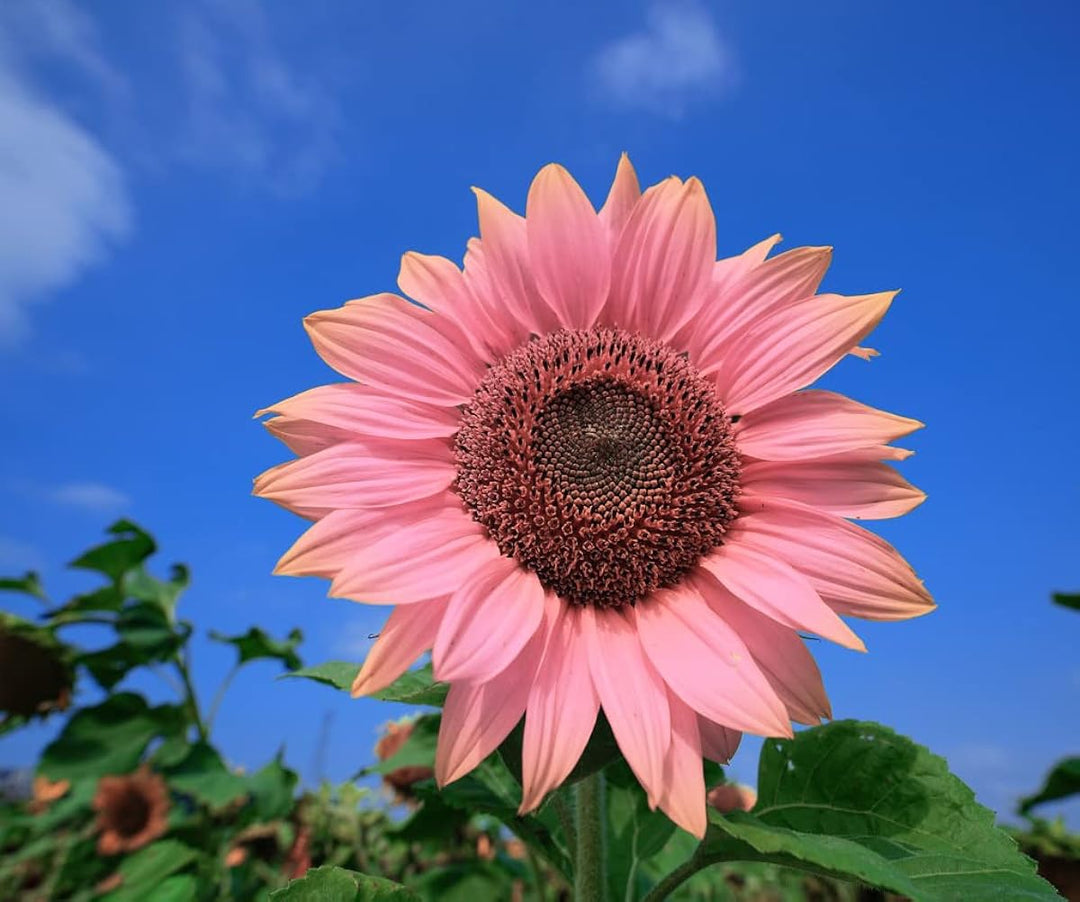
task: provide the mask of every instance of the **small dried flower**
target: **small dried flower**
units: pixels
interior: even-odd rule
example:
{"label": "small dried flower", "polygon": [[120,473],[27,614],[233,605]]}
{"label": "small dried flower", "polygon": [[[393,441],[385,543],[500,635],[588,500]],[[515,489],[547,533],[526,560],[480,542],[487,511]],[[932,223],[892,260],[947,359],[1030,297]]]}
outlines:
{"label": "small dried flower", "polygon": [[53,802],[63,797],[70,789],[70,782],[66,780],[51,781],[46,777],[39,775],[34,777],[33,786],[33,796],[28,805],[28,810],[33,814],[43,813]]}
{"label": "small dried flower", "polygon": [[[413,794],[411,788],[414,784],[434,776],[432,767],[417,765],[408,765],[394,769],[383,776],[383,783],[393,791],[398,799],[404,801],[412,798]],[[376,743],[375,752],[380,761],[384,761],[395,755],[405,745],[412,733],[413,721],[406,720],[387,724],[385,731]]]}
{"label": "small dried flower", "polygon": [[745,785],[733,783],[725,783],[710,790],[707,796],[708,805],[723,813],[735,811],[750,811],[756,803],[757,797],[756,791]]}

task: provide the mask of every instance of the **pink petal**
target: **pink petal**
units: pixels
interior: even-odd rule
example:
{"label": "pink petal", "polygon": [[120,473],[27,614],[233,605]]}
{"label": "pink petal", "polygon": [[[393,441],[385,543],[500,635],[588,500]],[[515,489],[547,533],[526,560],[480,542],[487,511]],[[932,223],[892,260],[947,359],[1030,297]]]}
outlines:
{"label": "pink petal", "polygon": [[408,296],[441,314],[441,319],[451,318],[459,324],[462,340],[468,342],[480,359],[490,361],[506,354],[516,343],[504,323],[494,320],[485,304],[473,294],[461,270],[447,258],[408,252],[402,258],[398,279],[399,289]]}
{"label": "pink petal", "polygon": [[702,368],[714,368],[720,364],[729,345],[758,320],[772,312],[814,295],[830,263],[832,247],[799,247],[774,257],[753,268],[733,284],[717,285],[714,278],[715,291],[700,315],[702,337],[694,350],[696,359]]}
{"label": "pink petal", "polygon": [[389,507],[435,495],[448,489],[457,475],[452,452],[446,444],[437,440],[409,443],[408,447],[387,441],[344,442],[274,468],[255,479],[254,494],[274,501],[290,509],[326,508],[333,509]]}
{"label": "pink petal", "polygon": [[543,631],[538,631],[516,659],[502,673],[484,683],[466,681],[456,682],[451,686],[443,709],[436,754],[435,777],[440,787],[461,778],[473,769],[499,746],[523,715],[543,648]]}
{"label": "pink petal", "polygon": [[684,184],[674,176],[647,189],[629,217],[615,250],[612,272],[612,300],[604,316],[617,325],[638,330],[660,340],[667,340],[698,313],[706,297],[716,253],[715,219],[703,186],[695,177]]}
{"label": "pink petal", "polygon": [[758,320],[752,329],[729,344],[722,359],[713,366],[702,366],[702,372],[716,371],[715,378],[728,413],[744,415],[784,395],[805,387],[827,371],[874,328],[886,312],[895,292],[861,296],[821,295],[790,305]]}
{"label": "pink petal", "polygon": [[526,231],[529,257],[539,290],[564,327],[570,329],[590,328],[594,323],[608,295],[611,258],[605,229],[582,189],[564,168],[550,163],[537,174],[529,191],[526,210]]}
{"label": "pink petal", "polygon": [[484,371],[480,361],[446,338],[432,323],[439,317],[395,295],[385,293],[352,301],[337,309],[321,311],[305,318],[305,326],[318,353],[331,367],[352,379],[417,401],[446,406],[454,406],[470,400]]}
{"label": "pink petal", "polygon": [[352,438],[353,433],[311,421],[281,416],[276,416],[263,422],[264,427],[273,435],[280,440],[294,453],[301,456],[311,454]]}
{"label": "pink petal", "polygon": [[614,247],[622,230],[641,194],[637,176],[627,154],[623,153],[620,158],[612,185],[604,205],[599,212],[599,218],[607,230],[610,244]]}
{"label": "pink petal", "polygon": [[854,459],[847,453],[814,460],[798,461],[765,461],[746,464],[743,469],[741,479],[744,490],[753,495],[774,496],[798,501],[843,517],[877,519],[901,516],[921,504],[927,496],[908,482],[893,468],[878,461]]}
{"label": "pink petal", "polygon": [[523,753],[523,795],[520,813],[524,814],[538,807],[548,792],[562,784],[577,763],[594,729],[600,702],[590,671],[588,653],[582,627],[580,610],[557,600],[557,611],[547,635],[543,658],[530,693],[525,721]]}
{"label": "pink petal", "polygon": [[460,680],[483,682],[505,669],[537,631],[544,613],[544,590],[533,572],[522,569],[515,560],[501,556],[492,558],[462,582],[457,583],[434,645],[433,660],[436,679],[448,682]]}
{"label": "pink petal", "polygon": [[620,749],[630,767],[646,791],[650,806],[655,807],[662,792],[664,760],[670,740],[671,726],[666,686],[644,653],[635,628],[621,612],[584,606],[581,610],[581,626],[586,642],[591,675],[603,708]]}
{"label": "pink petal", "polygon": [[657,591],[646,601],[633,609],[640,640],[650,660],[667,684],[683,701],[708,718],[744,730],[765,735],[791,735],[785,708],[751,657],[738,634],[713,613],[697,591],[685,582],[676,589]]}
{"label": "pink petal", "polygon": [[806,577],[773,554],[741,541],[742,533],[731,529],[722,546],[700,561],[700,565],[740,599],[778,622],[791,628],[811,632],[849,648],[865,652],[865,645],[821,598]]}
{"label": "pink petal", "polygon": [[365,538],[333,581],[329,595],[374,604],[408,604],[443,596],[449,588],[459,585],[485,564],[499,556],[498,548],[486,535],[485,531],[460,508],[447,507],[414,524]]}
{"label": "pink petal", "polygon": [[741,742],[742,732],[725,727],[699,715],[698,720],[698,725],[703,756],[718,763],[727,764],[734,756]]}
{"label": "pink petal", "polygon": [[754,269],[764,263],[770,251],[781,239],[781,234],[774,234],[738,255],[718,260],[714,265],[712,274],[713,292],[716,297],[722,297]]}
{"label": "pink petal", "polygon": [[914,432],[923,426],[919,421],[896,415],[861,404],[839,394],[822,390],[806,390],[780,398],[745,415],[735,426],[739,450],[744,454],[767,460],[788,460],[820,457],[889,442]]}
{"label": "pink petal", "polygon": [[366,532],[386,516],[375,511],[359,510],[343,510],[332,512],[311,526],[286,552],[277,563],[273,572],[279,575],[333,577],[351,560],[355,552],[366,540]]}
{"label": "pink petal", "polygon": [[450,437],[459,429],[459,411],[392,396],[371,388],[353,383],[337,383],[310,389],[257,412],[256,416],[271,413],[314,422],[333,429],[351,432],[354,437],[375,436],[396,439],[417,440]]}
{"label": "pink petal", "polygon": [[702,748],[698,725],[698,718],[694,711],[669,690],[672,731],[671,739],[664,763],[664,789],[659,801],[659,806],[675,824],[700,839],[704,837],[707,824],[706,795],[702,763]]}
{"label": "pink petal", "polygon": [[743,603],[706,571],[699,569],[692,577],[693,585],[700,591],[712,610],[742,638],[755,661],[786,707],[792,720],[807,724],[819,724],[822,717],[831,717],[831,708],[818,667],[804,641],[796,632]]}
{"label": "pink petal", "polygon": [[[529,332],[542,335],[559,327],[558,317],[539,291],[532,272],[529,258],[525,219],[514,213],[493,197],[480,189],[474,188],[478,203],[478,213],[483,251],[483,265],[490,290],[497,297],[507,316],[519,323],[519,330],[526,338]],[[466,276],[470,268],[466,259]]]}
{"label": "pink petal", "polygon": [[729,535],[736,534],[740,545],[753,547],[785,560],[806,576],[826,603],[839,613],[874,620],[900,620],[928,613],[935,606],[928,592],[903,558],[883,539],[842,519],[795,502],[747,495],[740,499],[742,514],[732,525]]}
{"label": "pink petal", "polygon": [[388,686],[404,673],[421,655],[432,647],[440,623],[446,611],[448,600],[443,597],[423,604],[398,606],[393,609],[353,683],[351,693],[354,698],[376,692]]}

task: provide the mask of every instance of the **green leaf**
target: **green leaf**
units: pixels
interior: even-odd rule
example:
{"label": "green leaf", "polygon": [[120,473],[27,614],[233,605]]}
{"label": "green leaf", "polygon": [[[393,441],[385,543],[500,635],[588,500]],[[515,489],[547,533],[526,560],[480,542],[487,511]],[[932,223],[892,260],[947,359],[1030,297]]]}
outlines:
{"label": "green leaf", "polygon": [[650,811],[645,793],[625,762],[620,760],[605,768],[606,785],[605,802],[608,837],[608,879],[609,893],[613,899],[637,898],[641,864],[662,849],[675,831],[675,824],[658,809]]}
{"label": "green leaf", "polygon": [[431,664],[427,664],[415,670],[408,671],[383,690],[373,693],[371,697],[386,701],[415,705],[422,705],[440,707],[444,704],[449,688],[447,684],[434,681]]}
{"label": "green leaf", "polygon": [[437,794],[430,794],[410,817],[398,827],[388,832],[407,843],[418,842],[432,842],[438,844],[444,844],[454,838],[470,819],[470,814],[452,807],[443,802]]}
{"label": "green leaf", "polygon": [[163,888],[167,878],[194,862],[200,856],[196,850],[175,839],[164,839],[131,854],[124,858],[118,870],[123,879],[121,887],[104,897],[110,902],[139,902],[146,899],[160,900],[186,897],[150,895],[154,887]]}
{"label": "green leaf", "polygon": [[72,567],[100,572],[118,584],[126,572],[134,568],[156,551],[156,544],[151,536],[132,522],[123,519],[118,521],[109,528],[108,532],[119,538],[89,550],[71,563]]}
{"label": "green leaf", "polygon": [[190,572],[184,564],[174,564],[171,569],[170,579],[163,581],[153,576],[141,565],[127,572],[123,580],[123,590],[130,597],[150,603],[169,613],[175,609],[179,596],[190,584]]}
{"label": "green leaf", "polygon": [[1080,792],[1080,757],[1071,757],[1058,762],[1047,776],[1042,789],[1037,793],[1021,800],[1020,813],[1025,815],[1035,806],[1046,802],[1065,798]]}
{"label": "green leaf", "polygon": [[1080,610],[1080,593],[1053,593],[1052,597],[1054,602],[1059,605],[1074,610]]}
{"label": "green leaf", "polygon": [[[575,766],[562,785],[570,785],[600,770],[621,758],[621,753],[607,720],[601,711],[586,747]],[[500,746],[498,751],[504,762],[516,779],[521,782],[524,721],[524,717],[515,727]]]}
{"label": "green leaf", "polygon": [[304,877],[292,881],[285,887],[270,893],[269,898],[275,902],[420,902],[420,897],[404,886],[385,879],[331,866],[310,869]]}
{"label": "green leaf", "polygon": [[115,584],[110,584],[90,592],[75,596],[64,605],[49,612],[50,623],[58,626],[82,621],[100,612],[116,612],[123,606],[126,596]]}
{"label": "green leaf", "polygon": [[569,854],[557,832],[548,811],[544,807],[537,814],[520,817],[517,812],[521,799],[521,787],[498,756],[493,754],[467,775],[438,791],[433,781],[424,781],[414,785],[413,789],[420,798],[425,799],[436,795],[444,803],[462,811],[492,815],[504,824],[515,834],[543,856],[567,878],[572,872]]}
{"label": "green leaf", "polygon": [[248,781],[243,777],[229,770],[215,749],[204,741],[193,744],[185,757],[177,764],[167,769],[168,782],[173,789],[192,796],[214,811],[220,811],[232,803],[246,796],[248,792]]}
{"label": "green leaf", "polygon": [[215,631],[210,632],[209,637],[216,641],[232,645],[238,650],[238,665],[257,659],[279,659],[295,675],[305,675],[300,670],[302,662],[295,650],[304,637],[299,629],[292,629],[285,640],[273,640],[260,627],[251,627],[245,635],[227,636]]}
{"label": "green leaf", "polygon": [[328,685],[340,690],[349,691],[359,671],[359,665],[354,663],[339,661],[330,661],[322,664],[296,670],[282,675],[279,679],[290,678],[304,678]]}
{"label": "green leaf", "polygon": [[47,600],[38,573],[28,570],[22,578],[0,578],[0,590],[15,591],[34,596],[42,600]]}
{"label": "green leaf", "polygon": [[1034,863],[1019,852],[1014,841],[994,825],[994,814],[977,803],[971,790],[949,772],[944,760],[885,727],[873,723],[841,721],[799,733],[793,740],[768,740],[763,747],[759,772],[759,802],[752,813],[710,814],[709,830],[693,861],[699,867],[724,860],[763,861],[863,883],[906,895],[917,902],[976,899],[1009,901],[1058,899],[1051,886],[1036,875]]}
{"label": "green leaf", "polygon": [[248,779],[248,785],[256,818],[260,821],[270,821],[286,817],[294,808],[294,795],[298,780],[297,773],[283,766],[281,753],[277,757]]}
{"label": "green leaf", "polygon": [[186,721],[183,713],[178,706],[165,705],[150,708],[143,697],[130,693],[117,693],[98,706],[81,709],[69,720],[59,737],[45,749],[39,763],[39,772],[51,779],[78,779],[90,776],[127,773],[137,766],[148,744],[156,736],[171,736],[181,731]]}

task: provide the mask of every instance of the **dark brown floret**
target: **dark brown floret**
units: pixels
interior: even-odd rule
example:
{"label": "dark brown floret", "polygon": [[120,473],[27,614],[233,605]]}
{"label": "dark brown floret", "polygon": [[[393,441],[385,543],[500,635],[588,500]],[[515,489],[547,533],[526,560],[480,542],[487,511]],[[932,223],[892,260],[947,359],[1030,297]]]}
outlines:
{"label": "dark brown floret", "polygon": [[618,329],[555,332],[523,345],[491,368],[464,412],[455,447],[460,470],[455,489],[504,554],[535,571],[542,584],[572,604],[616,607],[644,600],[654,589],[673,585],[706,553],[719,545],[734,515],[740,469],[729,422],[712,386],[685,359],[666,345]]}

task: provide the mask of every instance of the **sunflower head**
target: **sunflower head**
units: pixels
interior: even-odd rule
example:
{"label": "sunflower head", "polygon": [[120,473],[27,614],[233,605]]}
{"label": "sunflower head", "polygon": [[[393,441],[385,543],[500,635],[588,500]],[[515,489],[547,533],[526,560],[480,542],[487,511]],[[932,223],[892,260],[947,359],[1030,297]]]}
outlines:
{"label": "sunflower head", "polygon": [[74,671],[69,650],[56,639],[51,630],[39,627],[21,618],[0,612],[0,710],[7,718],[45,716],[54,711],[66,709],[69,705],[74,681]]}
{"label": "sunflower head", "polygon": [[125,775],[111,775],[100,778],[92,806],[97,813],[96,827],[99,832],[98,850],[101,855],[113,855],[139,849],[165,833],[168,827],[167,821],[170,804],[168,789],[164,779],[145,765],[133,773]]}

